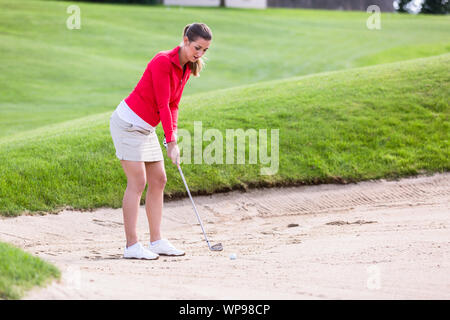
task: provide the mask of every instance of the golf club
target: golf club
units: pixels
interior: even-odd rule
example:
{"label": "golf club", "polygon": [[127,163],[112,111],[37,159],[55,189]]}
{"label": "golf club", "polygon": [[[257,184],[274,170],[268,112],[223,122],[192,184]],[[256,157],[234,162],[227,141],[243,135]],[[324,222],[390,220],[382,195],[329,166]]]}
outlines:
{"label": "golf club", "polygon": [[[211,246],[206,234],[201,220],[197,210],[194,202],[187,184],[180,165],[178,163],[177,167],[181,176],[187,192],[191,201],[193,207],[198,220],[200,225],[206,241],[210,250],[213,251],[222,251],[223,247],[221,243],[216,244]],[[165,137],[163,143],[167,150],[168,146]]]}

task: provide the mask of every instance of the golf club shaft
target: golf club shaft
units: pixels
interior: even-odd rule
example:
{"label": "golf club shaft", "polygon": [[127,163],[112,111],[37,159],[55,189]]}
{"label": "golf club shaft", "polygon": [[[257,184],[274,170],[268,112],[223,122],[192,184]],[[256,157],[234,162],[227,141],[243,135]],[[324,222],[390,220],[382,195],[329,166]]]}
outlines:
{"label": "golf club shaft", "polygon": [[206,241],[209,247],[210,249],[211,247],[209,241],[206,234],[201,220],[196,208],[195,204],[193,200],[187,184],[182,171],[180,165],[178,165],[178,169],[182,178],[184,184],[191,201],[195,212],[203,233]]}
{"label": "golf club shaft", "polygon": [[[188,194],[194,209],[198,221],[200,225],[204,236],[209,248],[211,249],[211,246],[208,239],[206,234],[201,220],[196,208],[195,204],[193,200],[189,189],[183,174],[180,164],[177,164],[178,169],[181,176],[187,192]],[[168,148],[168,144],[166,143],[166,139],[164,135],[163,145],[164,145],[167,150]]]}

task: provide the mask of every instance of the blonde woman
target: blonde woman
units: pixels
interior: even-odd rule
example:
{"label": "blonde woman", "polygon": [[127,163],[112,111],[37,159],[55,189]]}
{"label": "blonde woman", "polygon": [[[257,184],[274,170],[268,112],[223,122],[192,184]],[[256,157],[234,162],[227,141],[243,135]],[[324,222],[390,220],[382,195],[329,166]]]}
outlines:
{"label": "blonde woman", "polygon": [[[184,251],[178,249],[166,239],[162,238],[161,227],[164,188],[167,180],[165,170],[162,151],[154,128],[161,122],[167,146],[167,154],[173,164],[180,166],[180,153],[177,143],[177,135],[178,106],[184,87],[191,74],[198,76],[204,65],[202,58],[210,46],[212,35],[210,28],[202,23],[194,23],[184,27],[182,43],[171,50],[158,52],[148,64],[140,80],[128,97],[122,100],[110,118],[110,129],[117,156],[120,160],[127,179],[127,185],[123,199],[123,215],[126,240],[126,246],[124,250],[124,258],[148,259],[156,259],[161,255],[177,256],[184,255]],[[145,206],[150,232],[149,246],[144,247],[138,240],[136,229],[141,196],[148,182],[148,187],[145,199]]]}

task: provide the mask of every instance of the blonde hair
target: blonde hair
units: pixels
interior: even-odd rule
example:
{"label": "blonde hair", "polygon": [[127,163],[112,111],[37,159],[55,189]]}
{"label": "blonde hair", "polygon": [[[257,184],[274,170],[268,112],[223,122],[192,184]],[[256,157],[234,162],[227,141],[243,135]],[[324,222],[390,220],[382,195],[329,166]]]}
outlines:
{"label": "blonde hair", "polygon": [[[200,37],[208,41],[212,40],[212,33],[210,29],[206,24],[200,23],[193,23],[185,26],[183,32],[183,39],[186,35],[190,43],[191,42],[196,40]],[[192,73],[196,77],[200,76],[200,72],[205,65],[206,56],[205,58],[201,57],[195,62],[188,62]],[[181,46],[184,44],[181,42]]]}

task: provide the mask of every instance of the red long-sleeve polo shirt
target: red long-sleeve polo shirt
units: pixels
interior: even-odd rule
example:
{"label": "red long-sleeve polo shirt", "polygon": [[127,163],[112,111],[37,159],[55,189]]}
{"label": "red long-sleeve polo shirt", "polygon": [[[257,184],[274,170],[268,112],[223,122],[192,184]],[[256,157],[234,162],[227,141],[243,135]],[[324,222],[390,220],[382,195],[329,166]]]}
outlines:
{"label": "red long-sleeve polo shirt", "polygon": [[140,80],[134,89],[125,100],[128,106],[141,118],[155,128],[161,122],[167,142],[175,141],[174,133],[177,129],[178,111],[178,105],[181,98],[184,87],[190,76],[191,70],[188,63],[185,64],[186,67],[183,75],[183,69],[180,64],[179,55],[180,45],[171,50],[158,52],[148,64]]}

